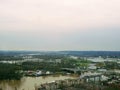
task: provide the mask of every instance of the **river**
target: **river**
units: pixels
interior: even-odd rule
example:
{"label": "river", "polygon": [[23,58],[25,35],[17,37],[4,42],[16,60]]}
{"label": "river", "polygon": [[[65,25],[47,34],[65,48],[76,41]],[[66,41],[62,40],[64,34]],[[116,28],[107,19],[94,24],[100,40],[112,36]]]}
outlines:
{"label": "river", "polygon": [[33,77],[24,77],[20,80],[4,80],[0,81],[0,88],[2,88],[2,90],[35,90],[35,86],[38,86],[43,83],[47,83],[57,80],[62,80],[72,78],[77,78],[72,76],[66,76],[58,75],[56,76],[47,76]]}

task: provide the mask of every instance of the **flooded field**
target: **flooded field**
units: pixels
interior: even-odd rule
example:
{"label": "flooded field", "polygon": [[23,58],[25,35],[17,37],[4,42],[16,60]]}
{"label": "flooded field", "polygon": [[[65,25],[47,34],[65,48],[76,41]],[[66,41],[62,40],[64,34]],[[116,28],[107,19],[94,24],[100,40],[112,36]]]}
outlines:
{"label": "flooded field", "polygon": [[2,88],[2,90],[35,90],[35,86],[38,86],[43,83],[47,83],[57,80],[62,80],[72,78],[77,78],[72,76],[66,76],[58,75],[56,76],[48,76],[34,77],[25,77],[20,80],[6,80],[0,81],[0,88]]}

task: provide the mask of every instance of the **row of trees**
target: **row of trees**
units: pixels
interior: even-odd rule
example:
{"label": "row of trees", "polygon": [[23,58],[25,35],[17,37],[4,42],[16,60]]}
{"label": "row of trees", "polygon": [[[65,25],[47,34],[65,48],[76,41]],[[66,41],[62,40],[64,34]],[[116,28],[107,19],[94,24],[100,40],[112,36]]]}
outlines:
{"label": "row of trees", "polygon": [[20,74],[20,69],[17,65],[13,64],[8,64],[0,63],[0,80],[9,79],[9,80],[14,79],[15,79],[19,80],[22,76],[21,72]]}
{"label": "row of trees", "polygon": [[60,72],[61,70],[61,68],[74,68],[75,66],[74,65],[70,63],[66,63],[62,62],[60,63],[46,62],[24,62],[24,64],[23,62],[21,66],[23,70],[45,70],[53,72]]}

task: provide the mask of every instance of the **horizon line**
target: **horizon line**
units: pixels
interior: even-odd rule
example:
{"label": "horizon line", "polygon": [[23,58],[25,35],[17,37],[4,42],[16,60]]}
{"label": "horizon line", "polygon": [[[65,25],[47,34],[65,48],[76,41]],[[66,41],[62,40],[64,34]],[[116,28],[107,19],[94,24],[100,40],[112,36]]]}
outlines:
{"label": "horizon line", "polygon": [[120,50],[0,50],[1,51],[9,51],[7,52],[12,51],[24,51],[28,52],[26,51],[31,52],[60,52],[64,51],[62,52],[67,51],[65,52],[69,51],[73,52],[71,51],[76,51],[80,52],[78,51],[82,52],[87,51],[85,52],[89,51],[93,52],[95,51],[99,51],[103,52],[101,51],[106,52],[120,52]]}

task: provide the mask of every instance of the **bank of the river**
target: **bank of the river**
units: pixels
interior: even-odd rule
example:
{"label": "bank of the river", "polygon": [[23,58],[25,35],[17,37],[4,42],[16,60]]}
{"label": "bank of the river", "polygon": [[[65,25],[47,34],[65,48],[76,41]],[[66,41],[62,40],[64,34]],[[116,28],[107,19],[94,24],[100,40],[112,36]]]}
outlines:
{"label": "bank of the river", "polygon": [[35,86],[37,86],[43,83],[47,83],[57,80],[62,80],[67,79],[71,78],[69,79],[77,78],[77,77],[69,75],[61,76],[63,75],[55,75],[53,76],[52,74],[51,76],[47,76],[33,77],[24,77],[20,80],[4,80],[0,81],[0,88],[2,88],[2,90],[35,90]]}

